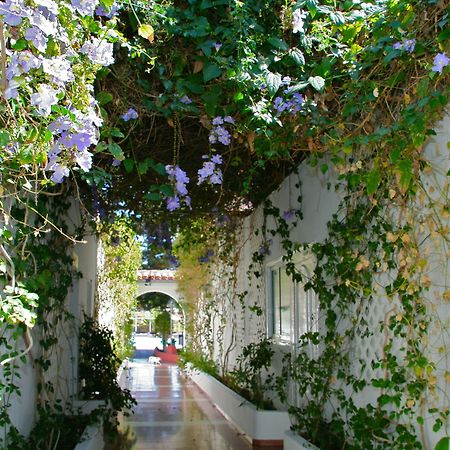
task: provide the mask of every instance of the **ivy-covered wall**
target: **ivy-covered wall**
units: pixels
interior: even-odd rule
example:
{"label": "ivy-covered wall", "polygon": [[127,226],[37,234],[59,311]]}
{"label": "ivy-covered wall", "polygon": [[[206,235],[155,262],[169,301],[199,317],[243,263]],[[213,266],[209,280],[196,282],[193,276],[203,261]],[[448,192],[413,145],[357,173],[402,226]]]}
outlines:
{"label": "ivy-covered wall", "polygon": [[[343,175],[358,173],[361,161],[350,160],[335,171],[323,173],[306,161],[251,215],[234,228],[237,234],[234,253],[223,253],[223,240],[217,239],[209,266],[208,296],[219,310],[224,296],[232,297],[233,312],[227,311],[225,330],[220,330],[221,314],[217,312],[209,320],[213,358],[220,367],[224,358],[224,348],[231,348],[227,360],[229,366],[221,369],[229,372],[238,366],[245,347],[271,337],[274,352],[270,369],[284,386],[281,402],[274,391],[267,393],[280,408],[289,408],[296,429],[313,441],[314,415],[331,426],[333,439],[341,439],[343,435],[358,448],[434,448],[448,433],[448,386],[450,379],[448,348],[449,307],[448,273],[448,187],[450,120],[448,115],[434,127],[436,135],[429,138],[421,154],[424,167],[417,192],[408,199],[393,187],[386,186],[386,202],[355,191],[341,180]],[[294,330],[289,342],[273,335],[270,270],[278,266],[287,268],[289,277],[298,282],[300,303],[314,299],[319,309],[318,315],[309,310],[312,327]],[[238,262],[224,283],[223,269],[232,267],[238,254]],[[222,271],[221,284],[215,277]],[[302,270],[301,261],[309,259]],[[376,209],[375,218],[370,215]]]}
{"label": "ivy-covered wall", "polygon": [[[38,286],[43,307],[39,314],[43,316],[36,326],[28,330],[29,338],[21,338],[16,330],[10,332],[3,323],[0,349],[3,355],[11,354],[10,344],[22,357],[12,360],[10,364],[2,367],[0,373],[2,382],[13,383],[14,388],[7,394],[1,396],[2,405],[10,404],[7,409],[12,425],[22,436],[28,436],[35,425],[39,416],[37,411],[38,407],[61,412],[77,398],[79,388],[78,381],[78,329],[83,319],[84,314],[91,316],[93,312],[96,274],[96,261],[97,241],[95,236],[88,233],[84,236],[78,233],[84,219],[78,203],[72,199],[62,201],[58,199],[53,202],[65,211],[55,223],[63,224],[65,236],[57,233],[53,234],[47,227],[41,241],[37,239],[32,245],[40,259],[41,270],[37,275],[36,283],[43,283]],[[11,427],[5,413],[2,417],[2,439],[0,444],[21,445],[20,439],[12,441],[5,437]],[[45,277],[49,277],[60,283],[63,295],[61,300],[52,283]],[[45,256],[42,251],[47,251],[49,258],[53,259],[55,266],[50,269],[44,266]],[[52,296],[45,288],[53,287]],[[37,220],[29,216],[30,224]],[[66,259],[63,265],[62,254]],[[43,308],[47,303],[49,310]],[[64,294],[65,287],[69,290]]]}

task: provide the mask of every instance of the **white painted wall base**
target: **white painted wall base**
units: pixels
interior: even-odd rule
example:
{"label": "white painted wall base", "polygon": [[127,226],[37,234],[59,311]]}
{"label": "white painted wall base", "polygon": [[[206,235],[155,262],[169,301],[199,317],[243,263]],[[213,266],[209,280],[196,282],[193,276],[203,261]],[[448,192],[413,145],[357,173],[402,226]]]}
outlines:
{"label": "white painted wall base", "polygon": [[321,450],[315,446],[297,434],[296,434],[289,430],[285,432],[284,441],[284,445],[283,450]]}
{"label": "white painted wall base", "polygon": [[77,444],[74,450],[104,450],[103,428],[102,424],[98,424],[94,425],[91,425],[86,428],[81,438],[81,443]]}
{"label": "white painted wall base", "polygon": [[285,431],[289,429],[291,424],[288,413],[284,411],[276,411],[258,410],[255,406],[211,376],[201,372],[193,370],[189,375],[194,382],[207,394],[216,405],[233,423],[236,427],[247,435],[251,440],[264,441],[283,441]]}

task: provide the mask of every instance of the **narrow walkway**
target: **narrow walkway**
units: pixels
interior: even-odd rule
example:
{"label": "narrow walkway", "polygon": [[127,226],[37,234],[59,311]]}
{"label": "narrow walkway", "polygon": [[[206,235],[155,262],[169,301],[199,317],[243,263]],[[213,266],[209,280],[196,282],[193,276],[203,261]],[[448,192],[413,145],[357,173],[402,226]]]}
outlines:
{"label": "narrow walkway", "polygon": [[141,363],[132,363],[128,372],[127,388],[130,389],[138,404],[133,415],[122,419],[122,427],[129,427],[134,443],[132,450],[251,450],[251,445],[236,431],[199,388],[189,380],[180,375],[178,367],[174,365],[153,365]]}

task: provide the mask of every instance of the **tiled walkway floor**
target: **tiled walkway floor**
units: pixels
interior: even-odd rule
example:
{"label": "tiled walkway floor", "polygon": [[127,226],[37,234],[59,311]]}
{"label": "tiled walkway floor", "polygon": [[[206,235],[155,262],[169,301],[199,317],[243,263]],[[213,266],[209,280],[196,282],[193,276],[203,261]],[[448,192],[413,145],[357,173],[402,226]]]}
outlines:
{"label": "tiled walkway floor", "polygon": [[128,372],[127,388],[131,390],[138,403],[134,414],[122,420],[122,427],[129,427],[134,443],[131,450],[248,450],[252,447],[229,423],[195,384],[181,376],[177,366],[164,364],[159,366],[141,363],[132,363]]}

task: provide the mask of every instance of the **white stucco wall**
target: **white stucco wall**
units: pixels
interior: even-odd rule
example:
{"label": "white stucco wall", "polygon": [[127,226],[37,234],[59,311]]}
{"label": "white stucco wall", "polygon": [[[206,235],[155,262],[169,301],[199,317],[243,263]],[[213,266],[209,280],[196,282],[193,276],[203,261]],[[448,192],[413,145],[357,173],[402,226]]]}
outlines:
{"label": "white stucco wall", "polygon": [[[66,301],[67,310],[76,317],[73,322],[69,321],[60,327],[58,344],[50,357],[53,364],[45,374],[45,381],[52,381],[55,386],[55,397],[60,398],[63,402],[68,401],[78,393],[77,373],[78,369],[78,347],[77,332],[83,311],[91,315],[93,311],[96,273],[96,236],[90,235],[83,239],[84,243],[75,243],[72,253],[74,261],[74,270],[81,272],[82,278],[74,280],[73,286],[69,291]],[[18,360],[16,361],[21,378],[15,378],[15,382],[20,388],[21,396],[13,395],[11,399],[12,406],[9,411],[12,422],[24,436],[28,435],[34,425],[36,417],[37,385],[38,381],[32,360],[41,354],[42,350],[39,346],[40,331],[37,327],[32,329],[30,333],[34,341],[25,364]],[[69,224],[69,233],[81,223],[79,203],[74,200],[67,219]],[[24,341],[18,340],[18,351],[24,350],[25,346]]]}
{"label": "white stucco wall", "polygon": [[[439,223],[417,224],[421,243],[421,251],[429,263],[425,276],[429,278],[430,290],[426,295],[428,311],[432,311],[433,319],[429,341],[423,342],[424,350],[435,366],[437,375],[436,388],[430,390],[428,407],[448,408],[450,363],[448,353],[448,331],[450,327],[450,308],[448,304],[449,261],[448,236],[449,227],[448,200],[449,183],[447,173],[450,167],[448,145],[450,138],[450,116],[446,116],[435,128],[438,135],[431,137],[423,151],[423,158],[429,161],[431,167],[423,173],[423,182],[426,192],[418,192],[417,203],[410,208],[425,216],[428,211],[426,206],[428,196],[434,200],[433,208],[440,213]],[[262,207],[243,220],[237,247],[241,250],[237,272],[238,281],[235,295],[248,290],[245,300],[246,309],[235,306],[235,324],[237,331],[237,346],[230,354],[230,366],[234,364],[243,346],[268,334],[268,323],[269,293],[268,278],[270,267],[280,261],[284,252],[278,236],[256,234],[255,230],[261,230],[263,223]],[[283,182],[279,189],[270,195],[270,200],[281,212],[298,208],[297,196],[301,193],[303,218],[291,234],[292,241],[305,244],[323,241],[327,234],[327,223],[337,211],[341,195],[334,190],[335,180],[332,173],[323,174],[304,163],[299,166],[298,174],[291,175]],[[248,279],[247,271],[251,261],[251,256],[263,243],[264,239],[271,239],[270,254],[265,256],[261,271],[261,277]],[[444,427],[438,434],[432,431],[434,421],[426,419],[421,438],[426,448],[432,448],[445,433]],[[393,306],[381,296],[379,300],[385,302],[382,308],[373,301],[378,311],[367,310],[367,314],[373,316],[373,328],[379,328],[379,321],[386,318]],[[283,353],[293,350],[290,345],[276,344],[272,368],[277,372],[281,370]],[[361,405],[376,401],[376,397],[369,387],[359,395],[354,395],[355,402]],[[266,313],[259,317],[248,308],[256,304],[261,306]],[[355,373],[362,376],[359,366],[355,362]],[[363,352],[355,352],[355,358],[367,351],[367,342]],[[372,342],[375,347],[380,341],[376,335]],[[269,218],[267,225],[268,230],[274,225]],[[217,282],[216,289],[225,289]],[[300,180],[301,186],[296,186]]]}

